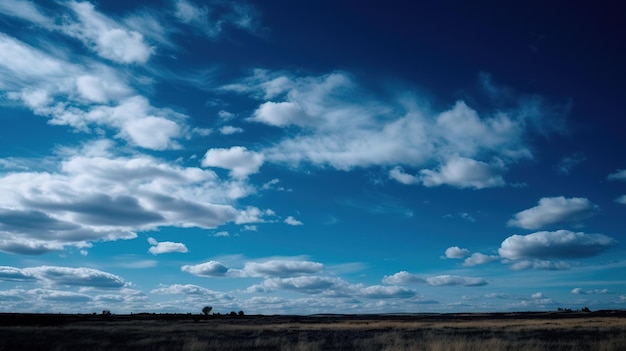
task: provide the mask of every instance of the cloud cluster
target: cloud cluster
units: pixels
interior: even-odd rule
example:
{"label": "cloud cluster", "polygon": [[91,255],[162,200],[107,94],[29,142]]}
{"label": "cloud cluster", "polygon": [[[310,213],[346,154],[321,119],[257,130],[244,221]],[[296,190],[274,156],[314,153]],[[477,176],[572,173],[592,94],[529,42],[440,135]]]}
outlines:
{"label": "cloud cluster", "polygon": [[496,255],[486,255],[478,252],[470,254],[470,250],[456,246],[451,247],[447,248],[444,254],[444,258],[455,259],[464,259],[463,266],[473,266],[480,265],[495,261],[499,259],[500,257]]}
{"label": "cloud cluster", "polygon": [[243,224],[263,221],[262,217],[267,213],[256,208],[236,209],[231,204],[234,200],[250,193],[248,185],[235,181],[221,181],[214,172],[196,167],[184,167],[145,155],[113,156],[111,152],[113,144],[107,141],[98,141],[77,149],[64,149],[59,171],[19,171],[0,175],[0,190],[4,194],[0,201],[0,251],[25,254],[38,254],[62,249],[66,246],[88,247],[92,241],[130,239],[135,238],[137,231],[154,229],[165,226],[192,227],[211,229],[229,222]]}
{"label": "cloud cluster", "polygon": [[538,205],[515,214],[514,219],[509,220],[508,225],[527,229],[539,229],[553,226],[569,224],[577,224],[597,213],[598,207],[585,198],[576,197],[572,198],[559,197],[540,198]]}
{"label": "cloud cluster", "polygon": [[[201,8],[188,1],[176,1],[173,8],[165,10],[163,14],[146,9],[117,20],[99,12],[91,2],[66,1],[55,4],[56,11],[48,13],[36,4],[26,0],[20,2],[11,0],[0,5],[0,14],[31,23],[47,31],[52,36],[63,36],[65,40],[52,39],[57,44],[54,48],[28,39],[22,40],[0,33],[0,50],[4,53],[0,59],[0,89],[11,99],[29,108],[36,114],[50,118],[50,124],[69,126],[80,132],[111,130],[115,136],[134,146],[154,150],[176,149],[181,147],[179,140],[193,134],[186,122],[187,116],[167,108],[153,106],[146,97],[137,92],[146,88],[146,78],[130,76],[126,65],[150,65],[149,60],[157,50],[156,44],[164,45],[166,50],[174,46],[169,40],[169,33],[176,23],[194,27],[217,39],[225,25],[230,24],[237,28],[254,31],[258,24],[253,6],[231,3],[216,3]],[[70,39],[77,40],[97,55],[91,58],[75,55]]]}
{"label": "cloud cluster", "polygon": [[394,278],[386,278],[385,285],[364,286],[360,284],[352,284],[341,278],[326,274],[324,265],[318,262],[284,259],[273,259],[259,262],[247,262],[239,269],[228,267],[217,261],[210,261],[195,265],[183,265],[180,270],[202,277],[260,278],[264,279],[260,283],[249,286],[245,291],[249,293],[266,293],[278,291],[290,291],[305,294],[314,294],[327,297],[338,298],[352,297],[357,298],[377,299],[410,298],[415,296],[415,291],[402,286],[407,280],[402,281],[402,272],[397,274]]}
{"label": "cloud cluster", "polygon": [[[252,75],[238,82],[221,87],[223,91],[244,94],[261,101],[248,120],[284,129],[289,135],[275,145],[261,150],[267,161],[297,165],[303,162],[323,167],[329,166],[343,171],[358,167],[381,166],[391,167],[389,177],[405,184],[422,184],[426,186],[448,185],[461,188],[482,188],[502,186],[506,183],[502,175],[509,165],[521,159],[533,157],[524,139],[542,117],[541,103],[535,100],[532,107],[522,104],[508,110],[491,111],[482,115],[462,101],[458,101],[449,110],[435,113],[416,105],[412,97],[403,96],[391,101],[374,97],[345,72],[335,72],[321,76],[298,77],[285,72],[273,72],[257,69]],[[401,167],[419,168],[436,164],[433,169],[422,168],[416,176],[406,173]]]}

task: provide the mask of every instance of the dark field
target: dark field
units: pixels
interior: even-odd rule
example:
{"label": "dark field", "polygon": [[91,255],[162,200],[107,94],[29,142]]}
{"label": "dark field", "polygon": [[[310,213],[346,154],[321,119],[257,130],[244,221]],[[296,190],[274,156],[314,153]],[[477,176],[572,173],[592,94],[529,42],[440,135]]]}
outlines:
{"label": "dark field", "polygon": [[365,350],[551,350],[626,350],[626,311],[606,311],[586,313],[510,313],[462,314],[353,315],[295,316],[205,316],[180,314],[84,315],[0,314],[0,350]]}

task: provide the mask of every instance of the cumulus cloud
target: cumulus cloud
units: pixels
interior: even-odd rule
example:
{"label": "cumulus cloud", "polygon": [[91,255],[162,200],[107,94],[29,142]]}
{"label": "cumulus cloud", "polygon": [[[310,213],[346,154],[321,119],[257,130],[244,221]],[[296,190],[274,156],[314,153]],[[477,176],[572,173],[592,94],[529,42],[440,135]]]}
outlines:
{"label": "cumulus cloud", "polygon": [[226,135],[230,135],[234,134],[241,133],[244,131],[243,129],[239,127],[229,126],[224,126],[219,129],[219,130],[221,134]]}
{"label": "cumulus cloud", "polygon": [[580,232],[573,232],[566,230],[559,230],[554,232],[544,231],[538,232],[526,235],[514,235],[509,237],[503,241],[498,251],[501,257],[512,260],[527,259],[548,259],[552,258],[565,259],[583,258],[598,255],[615,245],[616,241],[612,238],[601,234],[588,234]]}
{"label": "cumulus cloud", "polygon": [[450,159],[436,170],[421,170],[421,180],[424,186],[431,187],[443,185],[448,185],[460,188],[471,188],[478,189],[503,186],[505,183],[501,175],[501,171],[498,166],[491,165],[482,161],[478,161],[468,158],[456,157]]}
{"label": "cumulus cloud", "polygon": [[386,284],[399,285],[407,285],[421,283],[425,283],[426,280],[418,276],[405,271],[401,271],[389,276],[385,276],[382,281],[382,282]]}
{"label": "cumulus cloud", "polygon": [[401,167],[397,166],[396,166],[389,171],[389,177],[401,183],[406,185],[417,184],[421,183],[421,181],[420,177],[406,173]]}
{"label": "cumulus cloud", "polygon": [[626,179],[626,169],[622,169],[615,171],[615,172],[608,175],[607,179],[610,180],[614,180],[625,181]]}
{"label": "cumulus cloud", "polygon": [[289,216],[284,220],[284,224],[285,223],[292,226],[300,226],[304,223],[296,219],[292,216]]}
{"label": "cumulus cloud", "polygon": [[126,284],[123,278],[113,274],[94,269],[81,267],[77,268],[53,266],[45,266],[22,268],[18,268],[4,266],[0,268],[0,280],[17,281],[36,281],[43,284],[50,285],[63,285],[102,288],[121,288]]}
{"label": "cumulus cloud", "polygon": [[470,277],[459,276],[451,275],[438,275],[440,276],[428,277],[426,280],[427,284],[433,286],[452,286],[456,285],[470,287],[475,286],[479,286],[488,285],[487,281],[482,278]]}
{"label": "cumulus cloud", "polygon": [[540,199],[538,205],[534,207],[515,214],[514,219],[509,220],[508,225],[519,227],[526,229],[538,229],[546,227],[564,224],[576,224],[596,214],[598,210],[598,206],[591,203],[588,199],[576,197],[572,198],[559,197],[544,198]]}
{"label": "cumulus cloud", "polygon": [[366,298],[380,299],[397,298],[409,298],[415,296],[415,291],[404,287],[398,286],[386,286],[377,285],[373,286],[370,286],[360,289],[360,295]]}
{"label": "cumulus cloud", "polygon": [[167,242],[158,242],[153,238],[149,237],[148,240],[151,246],[148,251],[154,255],[166,253],[184,253],[189,252],[185,244],[166,241]]}
{"label": "cumulus cloud", "polygon": [[208,297],[221,297],[225,294],[215,291],[199,286],[191,284],[174,284],[170,285],[163,285],[150,291],[154,294],[179,295],[177,294],[186,295],[190,295]]}
{"label": "cumulus cloud", "polygon": [[33,275],[23,271],[23,269],[7,266],[0,266],[0,281],[18,281],[16,282],[24,281],[31,281],[36,279]]}
{"label": "cumulus cloud", "polygon": [[322,263],[299,260],[276,259],[259,262],[246,262],[241,269],[230,268],[217,261],[211,261],[196,265],[186,265],[181,268],[182,270],[198,276],[223,277],[274,277],[289,277],[320,273],[325,269]]}
{"label": "cumulus cloud", "polygon": [[544,297],[543,293],[539,292],[535,293],[534,292],[531,296],[531,298],[536,299],[540,299]]}
{"label": "cumulus cloud", "polygon": [[[422,184],[428,186],[449,185],[457,187],[477,189],[504,185],[503,174],[509,163],[533,156],[524,142],[526,134],[531,133],[537,124],[529,121],[540,121],[543,108],[540,101],[530,99],[515,103],[515,108],[482,115],[462,101],[457,102],[449,109],[438,113],[419,108],[411,96],[400,96],[395,102],[381,99],[362,89],[352,76],[344,72],[334,72],[320,76],[299,77],[287,72],[274,72],[257,69],[251,75],[235,83],[223,86],[222,91],[248,95],[260,103],[248,120],[282,128],[291,127],[289,136],[278,143],[261,151],[266,157],[266,161],[296,165],[304,162],[323,167],[328,166],[341,170],[377,165],[391,167],[389,177],[405,184]],[[404,168],[423,168],[415,175],[405,172]],[[434,163],[433,169],[422,169]],[[354,96],[369,96],[365,100]],[[525,106],[532,101],[533,107]]]}
{"label": "cumulus cloud", "polygon": [[256,152],[247,150],[247,148],[240,146],[235,146],[228,149],[220,148],[214,148],[210,149],[206,152],[202,162],[202,167],[215,167],[229,169],[232,177],[239,178],[245,178],[252,174],[257,173],[264,162],[264,158],[263,155]]}
{"label": "cumulus cloud", "polygon": [[65,149],[59,169],[54,172],[17,171],[0,175],[0,191],[3,195],[0,199],[0,251],[25,254],[39,254],[62,249],[67,246],[86,248],[92,241],[130,239],[137,237],[136,231],[156,229],[162,226],[215,228],[229,222],[244,224],[260,222],[270,212],[251,207],[239,210],[229,204],[252,191],[247,185],[236,181],[221,181],[214,172],[196,167],[185,167],[140,154],[129,157],[117,157],[110,155],[114,144],[108,142],[91,144],[79,149]]}
{"label": "cumulus cloud", "polygon": [[474,266],[484,264],[495,261],[499,259],[499,256],[495,255],[485,255],[481,253],[474,253],[469,257],[467,257],[464,261],[463,265],[466,266]]}
{"label": "cumulus cloud", "polygon": [[324,268],[323,264],[317,262],[288,260],[272,260],[264,262],[250,262],[246,263],[242,271],[242,275],[256,277],[281,277],[308,274],[313,274],[321,272]]}
{"label": "cumulus cloud", "polygon": [[62,28],[63,32],[82,41],[87,47],[93,50],[100,56],[117,62],[126,64],[135,63],[145,63],[150,57],[154,50],[150,45],[146,43],[142,34],[136,31],[126,28],[120,23],[118,23],[95,10],[95,8],[90,2],[77,2],[71,1],[66,4],[73,12],[76,17],[76,21],[67,21]]}
{"label": "cumulus cloud", "polygon": [[206,277],[223,277],[227,275],[230,269],[228,267],[217,261],[210,261],[195,265],[183,265],[181,268],[182,271],[190,273],[194,275]]}
{"label": "cumulus cloud", "polygon": [[389,174],[390,178],[407,185],[412,184],[422,184],[427,187],[431,187],[447,185],[459,188],[469,188],[478,189],[503,186],[505,183],[501,175],[502,171],[500,164],[493,165],[467,158],[453,157],[449,159],[436,170],[423,169],[418,176],[405,173],[401,168],[396,167],[391,170]]}
{"label": "cumulus cloud", "polygon": [[455,259],[461,259],[467,257],[470,253],[469,249],[461,248],[454,246],[452,247],[448,247],[445,251],[445,256],[446,258]]}
{"label": "cumulus cloud", "polygon": [[349,288],[349,284],[340,278],[321,276],[299,276],[301,277],[279,278],[271,278],[264,280],[261,284],[253,285],[246,290],[249,292],[265,292],[279,290],[291,290],[307,294],[344,294],[345,290]]}
{"label": "cumulus cloud", "polygon": [[616,202],[622,204],[626,204],[626,195],[623,195],[615,199]]}
{"label": "cumulus cloud", "polygon": [[188,134],[185,122],[186,116],[166,108],[158,108],[151,105],[146,97],[136,94],[127,81],[126,73],[114,69],[103,64],[88,62],[71,62],[51,56],[50,54],[23,43],[16,39],[0,34],[0,50],[10,53],[0,58],[0,75],[2,79],[0,90],[7,90],[7,97],[12,100],[21,102],[36,114],[48,117],[51,125],[69,126],[78,131],[85,132],[105,127],[117,132],[114,136],[142,148],[157,150],[173,149],[181,147],[176,140]]}

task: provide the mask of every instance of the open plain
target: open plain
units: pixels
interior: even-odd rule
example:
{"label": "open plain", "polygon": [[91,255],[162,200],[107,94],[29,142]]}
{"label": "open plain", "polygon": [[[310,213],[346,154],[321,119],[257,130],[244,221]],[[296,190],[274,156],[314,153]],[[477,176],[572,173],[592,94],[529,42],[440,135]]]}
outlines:
{"label": "open plain", "polygon": [[210,316],[183,314],[85,315],[23,314],[0,314],[0,350],[364,350],[549,350],[626,350],[626,311],[604,311],[587,313],[529,312],[525,313],[353,315],[273,316],[260,315],[232,316]]}

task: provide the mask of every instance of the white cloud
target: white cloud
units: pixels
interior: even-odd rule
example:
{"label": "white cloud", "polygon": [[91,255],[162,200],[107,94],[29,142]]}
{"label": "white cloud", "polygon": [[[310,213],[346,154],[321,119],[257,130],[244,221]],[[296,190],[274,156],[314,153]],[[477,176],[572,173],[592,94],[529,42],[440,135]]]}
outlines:
{"label": "white cloud", "polygon": [[534,260],[525,260],[517,261],[511,264],[511,270],[516,270],[567,270],[571,269],[571,265],[569,263],[561,261],[554,261],[540,260],[536,259]]}
{"label": "white cloud", "polygon": [[259,277],[282,277],[309,274],[313,274],[321,272],[324,268],[323,264],[317,262],[286,260],[272,260],[264,262],[252,262],[246,263],[242,272],[242,276]]}
{"label": "white cloud", "polygon": [[91,102],[100,103],[107,103],[113,100],[117,100],[123,97],[130,95],[132,91],[126,84],[118,80],[109,78],[105,76],[97,76],[86,74],[87,75],[82,75],[76,78],[76,85],[78,93],[84,98]]}
{"label": "white cloud", "polygon": [[470,287],[473,286],[479,286],[488,285],[487,281],[482,278],[470,277],[459,276],[451,275],[441,275],[437,276],[426,278],[428,285],[435,286],[444,286],[457,285]]}
{"label": "white cloud", "polygon": [[561,258],[568,259],[588,257],[598,255],[616,244],[615,240],[605,235],[599,234],[587,234],[580,232],[573,232],[565,230],[559,230],[553,232],[543,231],[525,235],[514,235],[509,237],[503,241],[498,251],[501,257],[513,260],[524,259],[538,259]]}
{"label": "white cloud", "polygon": [[[304,162],[323,167],[328,166],[341,170],[375,165],[392,167],[390,177],[406,184],[420,183],[428,186],[447,185],[477,189],[504,185],[502,174],[513,161],[533,157],[524,141],[526,135],[542,123],[528,123],[540,121],[543,107],[537,99],[524,100],[511,110],[501,110],[483,116],[460,100],[451,109],[438,113],[419,107],[412,95],[397,96],[397,100],[385,101],[360,88],[352,77],[342,71],[320,76],[298,77],[285,72],[273,72],[257,69],[252,75],[233,84],[223,86],[222,90],[240,94],[247,94],[261,102],[248,120],[278,127],[291,127],[289,135],[278,143],[261,151],[269,162],[285,163],[296,165]],[[419,168],[430,164],[440,165],[432,170],[425,169],[417,176],[404,172],[402,167]],[[532,108],[525,103],[532,103]]]}
{"label": "white cloud", "polygon": [[415,296],[415,291],[404,287],[398,286],[386,286],[377,285],[373,286],[370,286],[360,289],[360,295],[366,298],[378,299],[399,298],[410,298]]}
{"label": "white cloud", "polygon": [[145,63],[150,57],[155,49],[146,43],[142,34],[136,31],[127,28],[111,19],[96,11],[93,5],[88,2],[77,2],[71,1],[66,4],[75,13],[77,21],[67,21],[62,28],[64,33],[80,40],[89,48],[93,50],[100,56],[117,62],[126,64],[135,63]]}
{"label": "white cloud", "polygon": [[163,242],[158,242],[153,238],[148,238],[148,242],[152,245],[148,251],[154,255],[166,253],[184,253],[188,252],[186,245],[182,243],[168,242],[169,241]]}
{"label": "white cloud", "polygon": [[622,204],[626,204],[626,194],[624,195],[623,195],[615,199],[616,202]]}
{"label": "white cloud", "polygon": [[385,276],[382,281],[382,282],[386,284],[403,285],[407,285],[421,283],[425,283],[426,280],[418,276],[405,271],[401,271],[389,276]]}
{"label": "white cloud", "polygon": [[278,278],[270,278],[265,280],[260,284],[254,285],[248,288],[247,292],[266,292],[278,290],[291,290],[307,294],[344,295],[350,287],[342,278],[319,276],[300,276],[302,277]]}
{"label": "white cloud", "polygon": [[313,122],[314,119],[307,115],[298,104],[291,102],[265,102],[255,111],[254,116],[251,120],[264,123],[275,126],[285,126],[293,124],[302,126]]}
{"label": "white cloud", "polygon": [[389,174],[390,178],[395,180],[401,183],[406,185],[417,184],[421,183],[421,178],[404,172],[404,170],[398,166],[397,166],[390,170]]}
{"label": "white cloud", "polygon": [[210,261],[196,265],[185,265],[181,267],[182,271],[190,273],[194,275],[206,277],[222,277],[227,275],[230,269],[226,266],[217,261]]}
{"label": "white cloud", "polygon": [[0,73],[3,78],[3,82],[0,82],[0,88],[4,89],[21,85],[24,81],[54,78],[62,80],[63,76],[72,72],[74,66],[70,65],[26,44],[15,39],[0,32],[0,52],[4,52],[0,57]]}
{"label": "white cloud", "polygon": [[469,257],[467,257],[464,261],[463,265],[466,266],[472,266],[484,264],[495,261],[499,259],[499,256],[495,255],[485,255],[481,253],[474,253]]}
{"label": "white cloud", "polygon": [[77,149],[65,149],[57,172],[45,172],[16,171],[0,175],[0,191],[3,195],[0,199],[0,251],[25,254],[40,254],[50,251],[62,250],[66,246],[85,247],[90,241],[131,239],[136,237],[136,231],[151,230],[162,226],[214,228],[230,222],[245,224],[260,222],[269,212],[253,208],[239,210],[230,205],[234,200],[252,192],[245,183],[220,180],[214,172],[195,167],[184,167],[137,153],[132,157],[115,157],[111,155],[114,143],[96,143]]}
{"label": "white cloud", "polygon": [[0,51],[11,53],[0,57],[0,90],[8,90],[7,96],[12,100],[21,102],[36,114],[50,118],[50,124],[70,126],[81,132],[89,132],[91,128],[107,127],[117,131],[116,137],[123,139],[131,144],[150,149],[161,150],[181,147],[175,140],[189,134],[185,122],[186,116],[169,109],[153,107],[145,97],[135,94],[127,81],[126,73],[98,63],[88,62],[70,62],[58,59],[44,52],[0,33]]}
{"label": "white cloud", "polygon": [[303,225],[303,222],[300,221],[291,216],[289,216],[284,220],[284,224],[285,223],[292,226],[299,226]]}
{"label": "white cloud", "polygon": [[174,284],[170,285],[164,285],[152,290],[151,293],[156,294],[164,294],[177,295],[175,294],[192,295],[214,297],[223,295],[223,293],[218,292],[207,289],[206,288],[191,284]]}
{"label": "white cloud", "polygon": [[174,15],[180,22],[191,26],[203,34],[211,38],[217,38],[223,31],[225,26],[230,26],[255,33],[259,26],[255,9],[250,5],[238,2],[214,2],[207,6],[198,6],[193,1],[187,0],[176,0],[174,5]]}
{"label": "white cloud", "polygon": [[542,293],[540,292],[536,292],[538,293],[533,293],[531,296],[532,299],[540,299],[544,297]]}
{"label": "white cloud", "polygon": [[26,0],[3,0],[0,4],[0,13],[11,16],[19,18],[27,21],[47,27],[52,25],[51,20],[42,13],[37,6],[30,1]]}
{"label": "white cloud", "polygon": [[81,267],[77,268],[53,266],[45,266],[22,268],[23,269],[12,267],[2,266],[0,269],[0,280],[17,281],[35,281],[47,285],[59,285],[78,286],[100,288],[122,288],[126,283],[120,276],[94,269]]}
{"label": "white cloud", "polygon": [[460,248],[456,246],[452,246],[454,247],[448,247],[445,251],[445,256],[446,258],[455,259],[461,259],[467,257],[470,253],[469,249],[464,248]]}
{"label": "white cloud", "polygon": [[581,288],[575,288],[570,292],[573,294],[581,294],[585,295],[590,294],[588,295],[595,294],[608,294],[610,290],[606,289],[598,289],[588,290],[584,290]]}
{"label": "white cloud", "polygon": [[228,126],[224,126],[219,129],[220,133],[224,135],[230,135],[234,134],[241,133],[245,130],[241,129],[243,128],[231,126],[230,125]]}
{"label": "white cloud", "polygon": [[453,157],[435,171],[431,170],[421,170],[420,173],[421,180],[424,186],[431,187],[443,185],[448,185],[460,188],[471,188],[478,189],[503,186],[505,183],[501,175],[501,170],[498,166],[494,166],[481,161],[477,161],[472,159],[459,157]]}
{"label": "white cloud", "polygon": [[121,136],[139,146],[145,148],[155,150],[175,149],[180,148],[179,144],[171,140],[181,136],[182,132],[180,126],[175,122],[166,118],[151,116],[126,121],[123,125]]}
{"label": "white cloud", "polygon": [[608,175],[607,179],[610,180],[616,180],[625,181],[626,179],[626,169],[620,169],[622,170],[618,170],[613,173]]}
{"label": "white cloud", "polygon": [[239,178],[245,178],[251,174],[257,173],[264,161],[263,155],[252,151],[248,151],[245,147],[239,146],[235,146],[228,149],[220,148],[214,148],[210,149],[206,152],[202,161],[202,167],[216,167],[229,169],[232,177]]}
{"label": "white cloud", "polygon": [[583,220],[592,216],[597,213],[598,207],[585,198],[576,197],[572,198],[567,198],[561,196],[557,197],[545,198],[540,199],[538,205],[534,207],[515,214],[514,219],[509,220],[508,225],[519,227],[526,229],[538,229],[546,227],[564,224],[575,224],[579,223]]}

